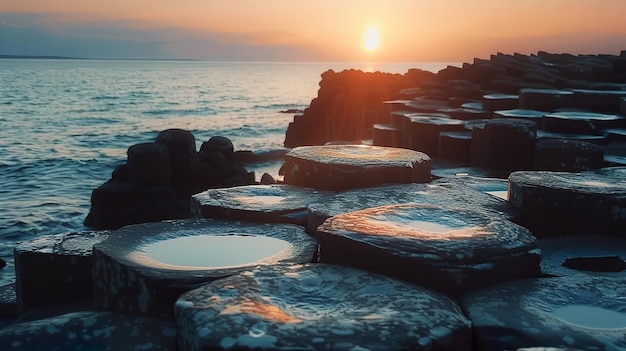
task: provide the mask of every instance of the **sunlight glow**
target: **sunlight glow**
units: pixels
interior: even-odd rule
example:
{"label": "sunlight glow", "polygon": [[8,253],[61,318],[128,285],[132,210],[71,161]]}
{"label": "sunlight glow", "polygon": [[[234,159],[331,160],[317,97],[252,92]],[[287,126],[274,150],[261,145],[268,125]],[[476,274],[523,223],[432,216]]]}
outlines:
{"label": "sunlight glow", "polygon": [[366,50],[371,51],[375,50],[379,46],[380,40],[380,33],[377,27],[369,27],[364,34],[363,39],[363,44]]}

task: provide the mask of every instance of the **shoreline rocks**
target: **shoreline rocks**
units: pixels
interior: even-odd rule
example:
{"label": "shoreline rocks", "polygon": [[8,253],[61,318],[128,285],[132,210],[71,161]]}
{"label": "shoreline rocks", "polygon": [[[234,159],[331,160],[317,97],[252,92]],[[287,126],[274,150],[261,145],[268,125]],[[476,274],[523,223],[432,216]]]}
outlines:
{"label": "shoreline rocks", "polygon": [[[404,75],[351,71],[323,73],[318,95],[305,111],[284,111],[296,114],[285,135],[285,145],[292,149],[259,154],[235,150],[230,140],[217,136],[203,143],[196,152],[194,135],[178,128],[161,132],[155,141],[130,146],[127,163],[114,170],[110,181],[93,191],[91,212],[85,223],[97,228],[123,228],[104,232],[108,238],[94,239],[90,233],[70,233],[26,243],[16,249],[19,284],[0,288],[1,311],[0,349],[24,350],[42,346],[42,340],[61,346],[103,343],[130,350],[159,346],[162,350],[284,346],[317,349],[365,349],[398,345],[398,349],[487,350],[533,347],[594,348],[625,348],[626,316],[621,300],[626,266],[624,227],[626,164],[626,50],[619,55],[498,54],[435,73],[413,70]],[[259,186],[243,165],[284,160],[285,184]],[[226,247],[190,240],[209,236],[249,240]],[[215,263],[180,263],[193,257],[229,259]],[[189,219],[202,214],[229,220]],[[79,294],[52,301],[69,289]],[[47,278],[61,283],[46,291]],[[137,331],[144,336],[130,339],[125,331]],[[599,323],[579,317],[595,313]],[[256,239],[292,246],[267,246]],[[155,257],[153,247],[160,244],[161,250]],[[397,178],[395,171],[411,176]],[[229,261],[246,257],[250,262]],[[584,240],[571,234],[592,236]],[[397,300],[386,296],[401,293]]]}

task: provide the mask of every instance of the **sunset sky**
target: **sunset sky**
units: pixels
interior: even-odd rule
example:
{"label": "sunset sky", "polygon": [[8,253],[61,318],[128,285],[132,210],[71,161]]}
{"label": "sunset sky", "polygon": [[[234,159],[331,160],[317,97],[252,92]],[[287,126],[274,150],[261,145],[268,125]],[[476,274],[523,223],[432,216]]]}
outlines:
{"label": "sunset sky", "polygon": [[[118,0],[96,1],[74,0],[1,0],[0,5],[0,55],[47,55],[114,58],[182,58],[215,60],[344,61],[361,62],[365,61],[410,62],[443,61],[466,62],[475,57],[487,58],[497,52],[530,54],[539,51],[599,54],[617,54],[626,49],[626,0],[331,0]],[[367,31],[370,39],[368,50],[363,40]]]}

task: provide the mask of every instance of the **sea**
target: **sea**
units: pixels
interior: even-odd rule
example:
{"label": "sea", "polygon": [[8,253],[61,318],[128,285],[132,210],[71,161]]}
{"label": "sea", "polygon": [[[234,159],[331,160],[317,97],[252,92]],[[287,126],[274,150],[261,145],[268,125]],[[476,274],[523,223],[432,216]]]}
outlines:
{"label": "sea", "polygon": [[[224,136],[232,141],[236,150],[269,151],[282,149],[286,130],[294,114],[280,112],[296,109],[304,110],[317,95],[322,73],[330,69],[339,72],[345,69],[356,69],[368,72],[406,73],[412,67],[436,72],[454,63],[359,63],[239,62],[52,59],[5,59],[0,59],[0,258],[8,263],[0,272],[0,286],[13,283],[15,279],[13,248],[20,243],[42,236],[88,230],[82,224],[90,208],[91,191],[109,179],[114,168],[125,162],[127,149],[134,144],[153,141],[159,132],[171,128],[186,129],[194,134],[198,149],[203,142],[214,136]],[[279,164],[252,169],[259,179],[264,171],[278,177]]]}

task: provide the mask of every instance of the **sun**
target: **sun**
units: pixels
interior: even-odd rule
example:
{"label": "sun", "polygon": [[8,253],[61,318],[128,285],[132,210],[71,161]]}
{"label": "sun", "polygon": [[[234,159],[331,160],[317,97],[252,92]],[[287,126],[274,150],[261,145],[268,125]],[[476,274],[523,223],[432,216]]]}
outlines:
{"label": "sun", "polygon": [[366,50],[371,51],[377,49],[380,43],[380,32],[378,28],[376,27],[369,27],[365,32],[363,38],[363,45]]}

